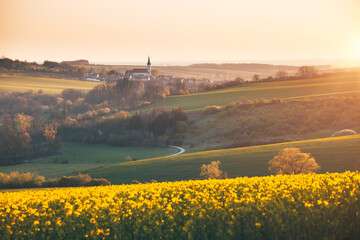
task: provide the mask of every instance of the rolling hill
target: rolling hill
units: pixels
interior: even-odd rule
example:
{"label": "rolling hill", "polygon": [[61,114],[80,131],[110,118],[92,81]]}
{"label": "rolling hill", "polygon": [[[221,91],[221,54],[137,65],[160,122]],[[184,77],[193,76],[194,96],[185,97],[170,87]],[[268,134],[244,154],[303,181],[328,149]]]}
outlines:
{"label": "rolling hill", "polygon": [[353,74],[351,75],[339,76],[319,78],[299,80],[284,81],[261,83],[247,85],[219,90],[180,96],[170,96],[153,104],[137,109],[140,111],[145,111],[153,107],[164,107],[168,108],[181,107],[187,112],[201,111],[205,106],[214,105],[223,106],[234,101],[238,101],[243,98],[249,99],[262,98],[266,99],[277,98],[282,98],[285,100],[300,98],[316,97],[339,96],[348,95],[356,93],[360,93],[360,74]]}
{"label": "rolling hill", "polygon": [[304,152],[311,153],[321,167],[321,172],[342,172],[348,170],[354,170],[360,166],[360,135],[343,137],[327,138],[276,144],[229,149],[216,150],[193,153],[189,153],[176,156],[155,158],[124,163],[113,164],[84,171],[93,177],[103,177],[109,180],[114,184],[131,183],[132,180],[137,180],[142,182],[151,180],[166,181],[173,181],[193,179],[199,178],[201,164],[208,164],[212,161],[221,160],[220,169],[226,171],[230,178],[242,176],[265,176],[270,174],[268,170],[268,162],[282,149],[286,147],[298,147]]}

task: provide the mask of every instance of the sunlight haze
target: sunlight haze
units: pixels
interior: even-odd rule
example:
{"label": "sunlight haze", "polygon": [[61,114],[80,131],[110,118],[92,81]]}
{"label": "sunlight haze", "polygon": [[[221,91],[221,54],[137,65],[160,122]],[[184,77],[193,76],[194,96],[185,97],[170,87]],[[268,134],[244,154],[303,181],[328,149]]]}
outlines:
{"label": "sunlight haze", "polygon": [[143,1],[145,0],[123,1],[108,0],[104,1],[67,0],[57,1],[33,0],[0,0],[0,55],[31,61],[88,59],[90,62],[103,63],[136,64],[144,62],[149,54],[155,64],[179,64],[197,62],[244,62],[248,61],[279,62],[306,60],[312,61],[323,60],[350,61],[359,65],[360,53],[360,2],[356,0],[307,0],[299,1],[277,0],[242,1],[228,0],[169,1],[165,0]]}

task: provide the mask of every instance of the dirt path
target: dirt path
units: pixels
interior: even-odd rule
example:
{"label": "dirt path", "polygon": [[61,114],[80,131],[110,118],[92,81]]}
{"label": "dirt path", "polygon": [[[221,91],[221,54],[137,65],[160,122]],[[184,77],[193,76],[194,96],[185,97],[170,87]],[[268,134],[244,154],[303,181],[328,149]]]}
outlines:
{"label": "dirt path", "polygon": [[172,156],[179,155],[185,152],[185,149],[181,147],[177,146],[169,145],[171,147],[175,148],[179,150],[180,151],[174,154],[169,155],[167,156]]}

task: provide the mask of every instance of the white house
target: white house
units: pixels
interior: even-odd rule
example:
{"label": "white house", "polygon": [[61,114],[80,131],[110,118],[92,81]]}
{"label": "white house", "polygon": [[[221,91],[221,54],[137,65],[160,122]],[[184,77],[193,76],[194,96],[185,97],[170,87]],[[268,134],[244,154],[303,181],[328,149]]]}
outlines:
{"label": "white house", "polygon": [[130,78],[141,78],[145,77],[145,78],[149,79],[151,75],[151,66],[150,57],[148,57],[147,68],[145,69],[137,69],[127,70],[124,74]]}

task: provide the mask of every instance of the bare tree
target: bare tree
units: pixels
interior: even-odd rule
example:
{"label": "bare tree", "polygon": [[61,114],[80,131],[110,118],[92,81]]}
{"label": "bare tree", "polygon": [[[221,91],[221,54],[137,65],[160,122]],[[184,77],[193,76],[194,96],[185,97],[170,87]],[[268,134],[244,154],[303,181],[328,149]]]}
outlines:
{"label": "bare tree", "polygon": [[312,78],[317,76],[317,69],[313,66],[303,66],[298,69],[298,76],[301,78]]}
{"label": "bare tree", "polygon": [[286,71],[282,70],[278,71],[276,73],[276,78],[279,79],[286,79],[288,77],[288,73]]}
{"label": "bare tree", "polygon": [[261,79],[260,78],[259,74],[254,74],[253,76],[253,80],[252,78],[253,82],[257,82]]}

